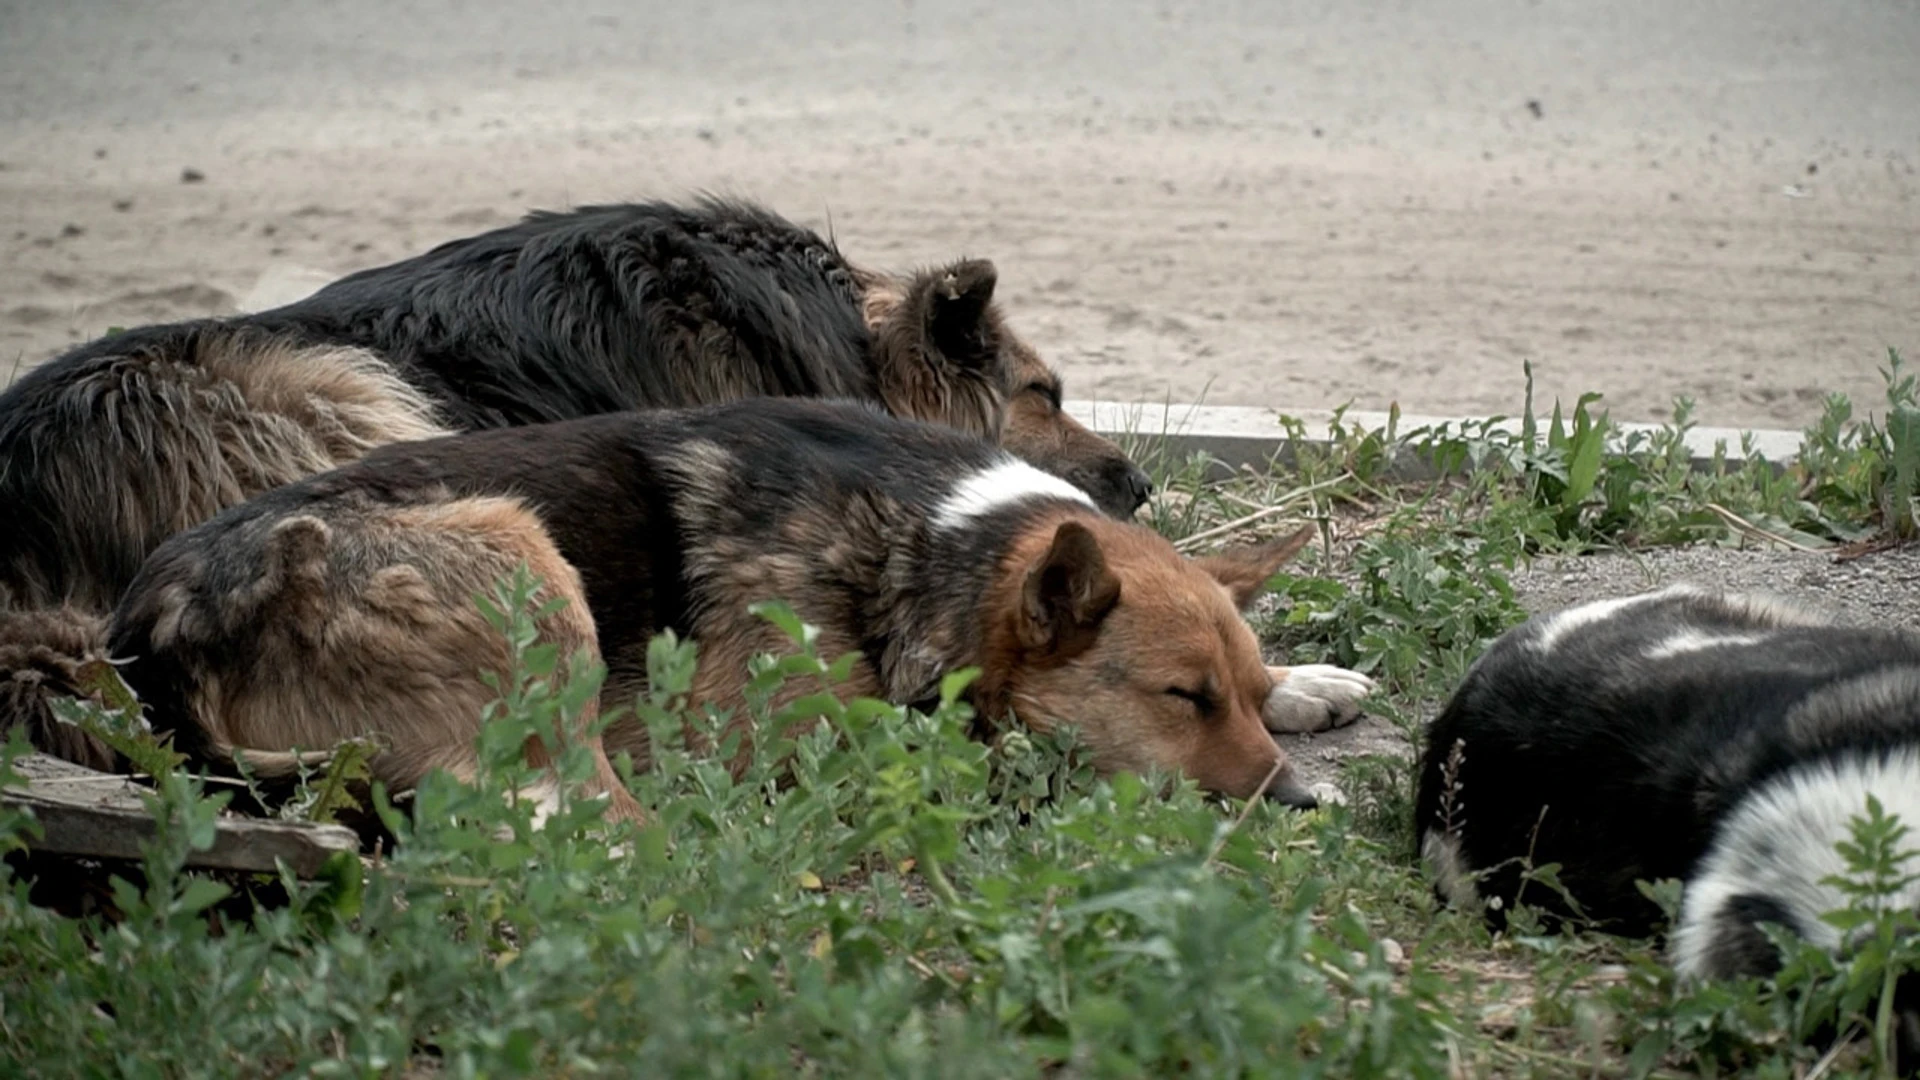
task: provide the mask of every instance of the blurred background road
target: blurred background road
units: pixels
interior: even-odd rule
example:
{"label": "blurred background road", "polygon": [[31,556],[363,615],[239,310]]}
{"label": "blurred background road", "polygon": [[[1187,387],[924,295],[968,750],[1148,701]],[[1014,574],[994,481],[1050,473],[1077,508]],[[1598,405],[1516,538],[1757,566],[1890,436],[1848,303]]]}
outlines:
{"label": "blurred background road", "polygon": [[995,258],[1015,323],[1068,375],[1070,396],[1308,407],[1353,403],[1427,413],[1512,411],[1520,404],[1522,360],[1532,360],[1545,398],[1601,390],[1619,419],[1661,419],[1675,394],[1695,397],[1704,423],[1798,427],[1832,390],[1875,402],[1888,345],[1920,352],[1920,1],[1902,0],[1152,2],[931,4],[921,0],[712,4],[174,0],[0,0],[0,367],[18,369],[114,325],[233,311],[547,207],[713,190],[750,196],[834,235],[853,259],[898,268],[968,254]]}

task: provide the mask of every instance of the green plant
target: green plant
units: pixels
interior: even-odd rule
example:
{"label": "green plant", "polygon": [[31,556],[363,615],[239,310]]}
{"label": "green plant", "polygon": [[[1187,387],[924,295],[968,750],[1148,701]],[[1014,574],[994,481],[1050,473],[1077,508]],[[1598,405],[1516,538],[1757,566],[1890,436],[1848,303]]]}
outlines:
{"label": "green plant", "polygon": [[[400,842],[375,861],[348,860],[316,881],[242,881],[182,869],[230,793],[173,764],[109,684],[71,715],[153,755],[159,838],[141,863],[117,866],[113,912],[68,919],[29,903],[31,815],[0,806],[0,1061],[22,1075],[937,1075],[1452,1076],[1805,1075],[1823,1047],[1799,1042],[1808,1031],[1885,1033],[1878,1002],[1912,962],[1903,916],[1870,900],[1908,876],[1896,828],[1870,811],[1856,834],[1848,953],[1793,952],[1775,980],[1677,987],[1656,945],[1543,927],[1524,907],[1496,937],[1472,913],[1437,909],[1409,852],[1412,780],[1406,756],[1381,751],[1344,764],[1349,804],[1302,814],[1262,805],[1224,807],[1176,776],[1093,775],[1072,732],[998,731],[981,743],[957,674],[928,712],[843,696],[852,658],[819,656],[814,632],[777,603],[758,609],[792,644],[738,673],[747,704],[732,714],[692,700],[698,649],[668,633],[649,643],[647,690],[613,710],[651,735],[651,762],[626,776],[648,819],[609,826],[592,800],[569,800],[544,819],[515,794],[537,779],[523,764],[526,738],[543,738],[570,778],[584,776],[581,752],[563,737],[602,686],[600,670],[541,642],[538,584],[522,573],[489,592],[482,607],[511,649],[478,740],[484,767],[469,784],[436,774],[402,802],[375,786],[371,800]],[[1786,469],[1734,446],[1695,466],[1687,401],[1655,432],[1623,432],[1588,395],[1566,409],[1433,429],[1367,428],[1342,409],[1305,450],[1270,470],[1225,477],[1204,457],[1156,458],[1155,525],[1203,546],[1312,517],[1325,528],[1316,553],[1275,580],[1279,605],[1259,618],[1276,657],[1367,666],[1384,684],[1369,709],[1411,739],[1485,644],[1522,615],[1509,575],[1533,555],[1696,542],[1829,544],[1868,536],[1900,502],[1902,421],[1858,421],[1836,400]],[[347,782],[329,771],[299,776],[292,812],[327,816]],[[1876,1067],[1872,1050],[1839,1055],[1826,1075]],[[0,784],[11,783],[18,738],[0,751]],[[1552,867],[1533,867],[1528,893],[1553,887]]]}
{"label": "green plant", "polygon": [[1898,539],[1913,538],[1920,529],[1915,500],[1920,496],[1920,403],[1916,402],[1915,376],[1907,372],[1900,352],[1890,348],[1882,375],[1886,385],[1884,419],[1854,422],[1852,405],[1841,395],[1828,396],[1821,419],[1806,431],[1797,466],[1802,496],[1810,506],[1842,509],[1852,515],[1873,518],[1880,528]]}
{"label": "green plant", "polygon": [[[1920,973],[1920,917],[1900,902],[1920,876],[1908,870],[1917,853],[1906,840],[1910,830],[1870,795],[1862,812],[1850,819],[1849,836],[1835,845],[1848,870],[1826,881],[1841,892],[1846,905],[1821,917],[1840,933],[1845,944],[1837,954],[1773,926],[1763,927],[1782,958],[1781,968],[1770,978],[1682,984],[1652,955],[1639,957],[1628,981],[1608,995],[1613,1006],[1625,1021],[1630,1063],[1641,1076],[1663,1060],[1692,1059],[1705,1068],[1787,1076],[1823,1060],[1842,1063],[1840,1075],[1893,1076],[1896,994],[1901,981]],[[1677,890],[1668,890],[1668,904],[1677,903]]]}

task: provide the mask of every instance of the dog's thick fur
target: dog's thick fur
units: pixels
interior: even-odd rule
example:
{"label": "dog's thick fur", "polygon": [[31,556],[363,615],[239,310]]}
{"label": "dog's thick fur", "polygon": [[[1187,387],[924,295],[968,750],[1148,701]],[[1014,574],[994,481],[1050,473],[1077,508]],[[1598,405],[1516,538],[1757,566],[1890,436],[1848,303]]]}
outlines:
{"label": "dog's thick fur", "polygon": [[752,205],[709,200],[687,208],[653,202],[534,214],[523,223],[441,246],[421,256],[350,276],[293,305],[259,314],[133,329],[91,342],[31,370],[0,395],[0,501],[11,521],[0,533],[0,611],[71,604],[106,612],[147,554],[165,538],[269,488],[355,460],[376,446],[449,432],[536,423],[627,409],[717,403],[759,396],[842,397],[877,402],[896,415],[942,423],[994,441],[1082,487],[1116,515],[1131,515],[1151,486],[1117,449],[1059,411],[1060,380],[1005,324],[992,300],[996,277],[992,263],[974,259],[899,278],[856,267],[819,236]]}
{"label": "dog's thick fur", "polygon": [[[1119,450],[1060,411],[1060,379],[1005,324],[993,302],[995,267],[978,259],[899,277],[851,265],[824,239],[753,205],[708,200],[687,208],[651,202],[546,214],[338,281],[305,301],[261,314],[133,329],[89,343],[29,371],[0,396],[0,629],[0,700],[36,701],[63,676],[46,653],[105,617],[147,555],[165,539],[261,492],[357,460],[377,446],[465,430],[515,426],[628,409],[715,403],[765,395],[854,398],[993,440],[1085,489],[1112,514],[1130,516],[1151,485]],[[12,714],[33,729],[65,738],[50,716]]]}
{"label": "dog's thick fur", "polygon": [[[1643,934],[1659,929],[1660,911],[1634,883],[1676,877],[1684,882],[1683,912],[1671,940],[1673,962],[1683,976],[1701,978],[1770,973],[1780,961],[1759,925],[1775,923],[1821,946],[1840,951],[1848,944],[1820,916],[1849,902],[1826,878],[1846,870],[1835,849],[1871,794],[1906,822],[1920,824],[1920,634],[1840,626],[1814,610],[1779,599],[1678,587],[1538,616],[1504,636],[1481,658],[1427,734],[1416,805],[1418,842],[1444,896],[1498,916],[1518,898],[1561,917],[1572,913],[1562,897],[1544,884],[1521,884],[1525,868],[1558,863],[1560,882],[1583,915],[1616,932]],[[1908,885],[1896,902],[1920,908],[1920,886]]]}
{"label": "dog's thick fur", "polygon": [[[821,654],[862,653],[844,692],[926,704],[951,670],[979,666],[971,698],[983,719],[1078,726],[1094,763],[1105,770],[1180,769],[1211,790],[1311,804],[1269,730],[1310,730],[1353,718],[1367,679],[1329,666],[1270,670],[1239,611],[1308,537],[1187,561],[1150,528],[1111,520],[1079,489],[966,435],[851,404],[770,399],[724,407],[619,414],[386,447],[357,463],[265,494],[163,544],[138,574],[112,618],[109,649],[155,719],[191,749],[282,751],[369,733],[385,741],[375,774],[403,787],[434,766],[467,772],[486,690],[477,672],[502,661],[497,634],[478,619],[469,595],[524,559],[568,605],[553,630],[566,646],[596,648],[609,669],[602,708],[628,703],[644,688],[646,643],[668,627],[699,644],[696,700],[737,708],[751,656],[785,647],[776,629],[747,611],[753,601],[783,599],[818,629]],[[645,731],[618,719],[605,732],[605,749],[649,763]],[[600,757],[615,813],[632,812]]]}

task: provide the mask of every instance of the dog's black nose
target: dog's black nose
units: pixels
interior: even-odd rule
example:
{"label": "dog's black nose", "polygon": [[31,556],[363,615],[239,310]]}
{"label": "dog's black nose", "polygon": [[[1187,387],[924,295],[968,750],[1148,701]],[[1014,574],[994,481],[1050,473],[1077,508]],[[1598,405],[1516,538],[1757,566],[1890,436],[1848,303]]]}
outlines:
{"label": "dog's black nose", "polygon": [[1268,800],[1275,801],[1292,808],[1302,810],[1312,810],[1318,807],[1318,800],[1294,772],[1291,766],[1286,766],[1265,791],[1264,795]]}
{"label": "dog's black nose", "polygon": [[1138,467],[1128,462],[1125,480],[1126,487],[1133,501],[1135,509],[1145,503],[1154,490],[1154,486],[1151,477]]}
{"label": "dog's black nose", "polygon": [[1154,489],[1152,479],[1141,469],[1125,458],[1117,455],[1109,455],[1091,467],[1067,477],[1092,496],[1103,512],[1123,520],[1132,518]]}

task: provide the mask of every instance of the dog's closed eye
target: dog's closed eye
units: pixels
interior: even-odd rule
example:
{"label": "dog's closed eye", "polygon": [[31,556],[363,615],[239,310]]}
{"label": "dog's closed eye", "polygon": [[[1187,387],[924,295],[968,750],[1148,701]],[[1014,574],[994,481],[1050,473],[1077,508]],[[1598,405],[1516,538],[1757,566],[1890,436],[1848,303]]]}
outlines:
{"label": "dog's closed eye", "polygon": [[1063,387],[1056,381],[1036,380],[1031,382],[1024,388],[1024,392],[1037,394],[1046,400],[1050,408],[1056,411],[1062,409],[1063,397]]}
{"label": "dog's closed eye", "polygon": [[1212,713],[1216,707],[1214,696],[1206,688],[1190,689],[1176,685],[1165,688],[1164,694],[1180,698],[1192,704],[1203,717]]}

